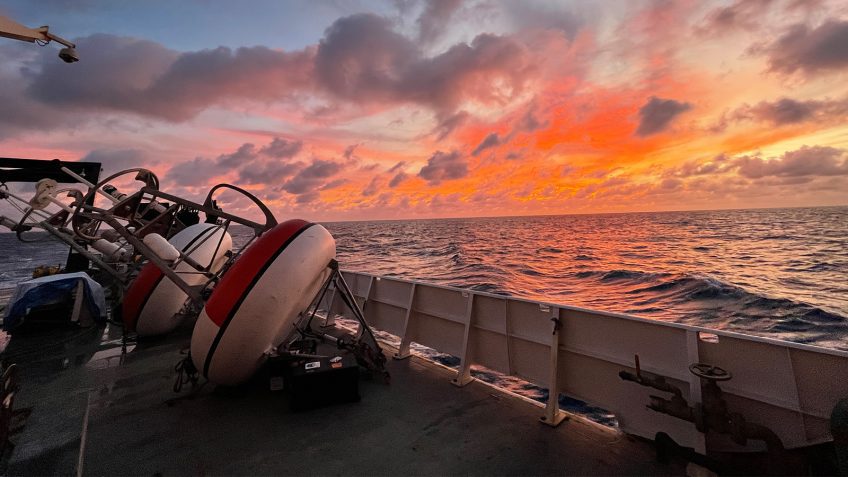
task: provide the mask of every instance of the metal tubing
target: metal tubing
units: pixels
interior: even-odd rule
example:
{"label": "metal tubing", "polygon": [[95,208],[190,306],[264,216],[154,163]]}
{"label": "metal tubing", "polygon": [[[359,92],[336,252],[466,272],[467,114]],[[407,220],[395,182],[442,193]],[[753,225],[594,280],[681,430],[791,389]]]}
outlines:
{"label": "metal tubing", "polygon": [[112,217],[107,217],[103,220],[121,234],[124,238],[147,258],[159,268],[161,272],[174,282],[177,286],[185,292],[195,305],[199,306],[203,306],[203,300],[199,292],[193,287],[189,285],[173,270],[169,266],[166,262],[162,260],[148,247],[140,240],[131,233],[116,220]]}
{"label": "metal tubing", "polygon": [[96,185],[90,182],[81,176],[75,173],[66,167],[62,166],[61,170],[84,185],[94,190],[110,200],[114,203],[118,203],[119,199],[116,198],[97,187]]}
{"label": "metal tubing", "polygon": [[45,222],[41,222],[40,226],[53,235],[68,245],[73,249],[86,257],[115,278],[122,283],[126,280],[125,276],[121,274],[111,266],[72,240],[68,238],[57,229],[51,225]]}

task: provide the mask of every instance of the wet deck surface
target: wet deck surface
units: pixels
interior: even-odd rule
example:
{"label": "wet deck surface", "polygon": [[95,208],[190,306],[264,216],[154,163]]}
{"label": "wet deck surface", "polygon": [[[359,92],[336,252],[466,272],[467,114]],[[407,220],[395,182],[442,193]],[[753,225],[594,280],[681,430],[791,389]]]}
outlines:
{"label": "wet deck surface", "polygon": [[14,337],[5,358],[22,366],[22,386],[15,408],[32,407],[22,431],[11,438],[15,446],[7,461],[8,475],[74,474],[81,463],[85,475],[183,475],[188,474],[273,475],[444,475],[683,474],[682,465],[657,465],[651,444],[572,419],[553,429],[537,422],[543,410],[476,381],[461,389],[450,384],[451,375],[435,365],[416,358],[388,363],[393,382],[388,386],[380,380],[360,380],[361,401],[297,413],[290,412],[287,392],[269,390],[266,381],[228,390],[208,384],[191,398],[173,392],[174,366],[182,357],[180,350],[188,345],[189,327],[164,340],[141,344],[122,357],[120,330],[112,327],[43,335]]}

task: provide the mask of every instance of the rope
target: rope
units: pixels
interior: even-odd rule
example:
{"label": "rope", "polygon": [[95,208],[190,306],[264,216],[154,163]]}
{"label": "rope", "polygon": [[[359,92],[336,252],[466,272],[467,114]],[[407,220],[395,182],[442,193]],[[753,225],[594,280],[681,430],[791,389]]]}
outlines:
{"label": "rope", "polygon": [[172,390],[176,393],[181,392],[183,386],[191,381],[193,389],[195,388],[199,379],[199,374],[197,369],[194,365],[189,353],[187,356],[176,364],[175,369],[177,376]]}

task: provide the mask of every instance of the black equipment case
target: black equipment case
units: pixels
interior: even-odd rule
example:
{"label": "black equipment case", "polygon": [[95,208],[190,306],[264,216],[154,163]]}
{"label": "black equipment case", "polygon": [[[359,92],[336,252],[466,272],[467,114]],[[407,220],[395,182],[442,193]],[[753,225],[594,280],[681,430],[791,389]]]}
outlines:
{"label": "black equipment case", "polygon": [[306,410],[337,403],[358,402],[360,398],[358,385],[359,377],[359,368],[355,357],[349,354],[327,358],[309,358],[293,361],[286,377],[286,387],[289,391],[292,409],[296,411]]}

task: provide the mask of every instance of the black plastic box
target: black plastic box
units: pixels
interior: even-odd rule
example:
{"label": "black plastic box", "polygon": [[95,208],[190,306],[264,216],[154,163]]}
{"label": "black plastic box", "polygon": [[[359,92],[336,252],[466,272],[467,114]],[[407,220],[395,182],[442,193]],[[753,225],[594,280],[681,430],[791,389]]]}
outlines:
{"label": "black plastic box", "polygon": [[338,403],[358,402],[360,398],[358,385],[359,379],[359,368],[354,355],[347,354],[330,358],[320,358],[299,360],[291,363],[290,373],[286,376],[286,386],[289,390],[292,410],[297,411],[307,410]]}

